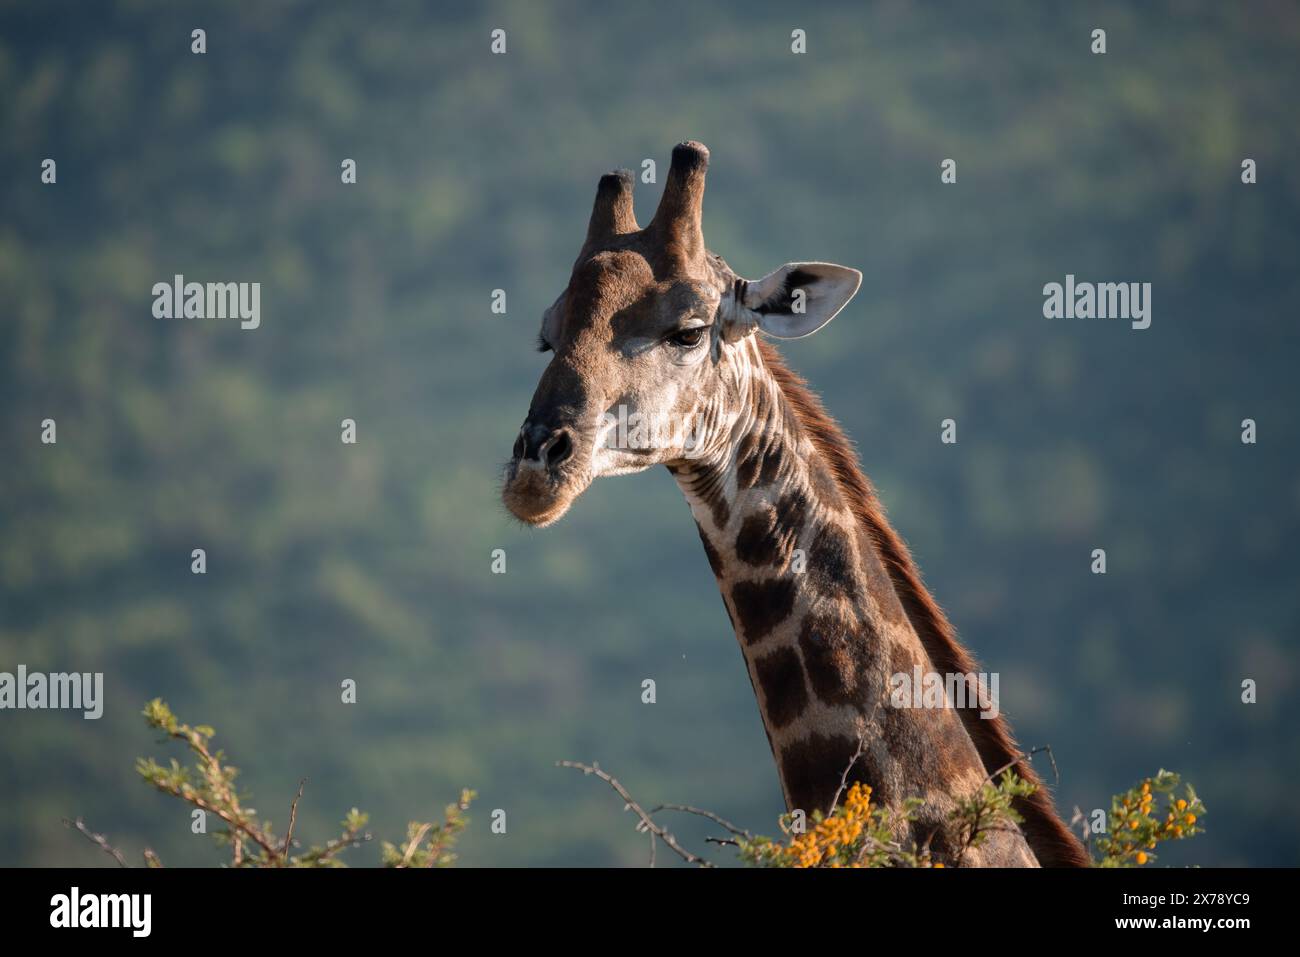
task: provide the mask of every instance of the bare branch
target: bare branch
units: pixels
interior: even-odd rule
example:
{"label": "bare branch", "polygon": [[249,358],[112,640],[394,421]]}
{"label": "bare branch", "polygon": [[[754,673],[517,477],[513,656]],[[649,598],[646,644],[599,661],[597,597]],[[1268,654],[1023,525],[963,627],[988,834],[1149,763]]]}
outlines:
{"label": "bare branch", "polygon": [[211,803],[199,795],[190,787],[183,789],[163,784],[152,782],[158,790],[188,802],[201,809],[218,817],[230,827],[233,836],[235,832],[241,832],[251,840],[260,846],[270,859],[276,858],[280,852],[271,839],[258,828],[241,819],[234,817],[232,813]]}
{"label": "bare branch", "polygon": [[1053,771],[1056,786],[1060,785],[1060,776],[1058,767],[1052,749],[1050,745],[1044,745],[1030,749],[1027,754],[1031,761],[1034,754],[1041,752],[1046,752]]}
{"label": "bare branch", "polygon": [[286,834],[282,856],[282,866],[288,863],[293,831],[295,826],[298,803],[302,797],[304,788],[308,779],[304,778],[300,780],[298,792],[291,805],[289,822]]}
{"label": "bare branch", "polygon": [[116,860],[120,867],[125,868],[129,866],[123,854],[116,848],[109,843],[104,835],[92,832],[86,827],[82,819],[79,817],[74,821],[64,818],[63,822],[65,826],[76,830],[97,846]]}
{"label": "bare branch", "polygon": [[587,765],[571,761],[559,761],[556,766],[581,770],[584,774],[593,775],[605,782],[624,800],[626,809],[631,810],[639,819],[638,830],[647,831],[664,842],[667,847],[688,863],[711,869],[714,865],[706,859],[700,857],[681,846],[670,832],[656,824],[652,818],[635,800],[622,784],[601,769],[597,764]]}
{"label": "bare branch", "polygon": [[1053,771],[1056,785],[1059,786],[1060,782],[1059,769],[1055,760],[1051,745],[1042,745],[1025,752],[1021,752],[1019,756],[986,776],[985,781],[992,783],[995,779],[1006,771],[1015,767],[1023,759],[1031,760],[1036,753],[1047,752]]}
{"label": "bare branch", "polygon": [[349,848],[359,846],[372,840],[372,834],[368,832],[346,831],[340,837],[329,840],[321,850],[313,855],[309,854],[309,858],[319,865],[323,864],[334,858],[338,853]]}
{"label": "bare branch", "polygon": [[853,767],[865,751],[866,734],[863,732],[859,734],[856,750],[844,768],[841,776],[841,780],[827,815],[828,817],[834,814],[840,800],[847,789],[848,783],[848,777]]}
{"label": "bare branch", "polygon": [[664,810],[678,811],[704,817],[723,827],[734,835],[752,839],[752,834],[746,830],[742,829],[716,814],[707,810],[686,805],[674,804],[660,804],[646,813],[652,816]]}

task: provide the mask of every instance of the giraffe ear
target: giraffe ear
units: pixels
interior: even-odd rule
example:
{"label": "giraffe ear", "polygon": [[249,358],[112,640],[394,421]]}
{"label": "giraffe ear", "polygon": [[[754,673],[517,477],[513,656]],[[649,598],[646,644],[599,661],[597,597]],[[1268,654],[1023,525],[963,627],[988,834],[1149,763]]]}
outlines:
{"label": "giraffe ear", "polygon": [[539,337],[539,351],[548,351],[540,348],[543,343],[557,341],[559,332],[558,327],[560,317],[563,312],[567,290],[560,294],[551,306],[544,310]]}
{"label": "giraffe ear", "polygon": [[858,270],[834,264],[817,262],[788,263],[759,280],[738,285],[737,326],[749,327],[736,330],[743,334],[755,326],[774,338],[795,339],[810,335],[829,322],[848,303],[860,286],[862,275]]}

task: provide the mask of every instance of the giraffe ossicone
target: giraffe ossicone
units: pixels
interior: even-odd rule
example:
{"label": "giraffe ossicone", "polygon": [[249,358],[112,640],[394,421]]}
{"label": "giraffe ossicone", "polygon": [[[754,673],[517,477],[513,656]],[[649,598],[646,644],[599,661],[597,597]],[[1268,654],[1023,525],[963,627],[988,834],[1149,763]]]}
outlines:
{"label": "giraffe ossicone", "polygon": [[[540,379],[505,473],[503,502],[518,519],[538,527],[557,521],[595,478],[667,466],[686,496],[746,662],[789,810],[829,810],[844,781],[870,784],[874,800],[894,810],[915,796],[924,802],[913,821],[898,820],[897,839],[929,848],[937,859],[969,866],[1085,865],[1086,852],[1060,819],[1001,716],[981,715],[979,696],[937,707],[896,707],[891,701],[891,679],[900,674],[978,675],[979,670],[923,584],[905,545],[888,522],[849,442],[812,393],[759,335],[796,339],[822,329],[857,293],[862,273],[830,262],[792,262],[749,282],[704,246],[701,218],[709,151],[699,142],[677,145],[658,208],[646,228],[636,224],[632,173],[621,171],[601,177],[586,236],[565,289],[543,316],[539,345],[555,354]],[[992,832],[978,848],[964,849],[949,822],[958,802],[975,794],[991,774],[1009,766],[1040,787],[1032,797],[1016,800],[1024,824]],[[671,424],[630,437],[631,421]]]}

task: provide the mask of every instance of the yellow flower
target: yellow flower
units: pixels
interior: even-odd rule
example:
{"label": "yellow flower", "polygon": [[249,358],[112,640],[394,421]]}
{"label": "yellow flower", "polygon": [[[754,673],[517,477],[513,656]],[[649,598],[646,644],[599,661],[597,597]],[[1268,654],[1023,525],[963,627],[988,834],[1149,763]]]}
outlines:
{"label": "yellow flower", "polygon": [[859,844],[869,832],[872,810],[870,800],[871,788],[855,782],[848,790],[832,815],[817,822],[809,832],[791,837],[788,845],[776,849],[777,862],[796,867],[853,867],[866,866],[856,860]]}
{"label": "yellow flower", "polygon": [[1148,855],[1145,852],[1139,851],[1136,858],[1139,865],[1145,865],[1148,859]]}

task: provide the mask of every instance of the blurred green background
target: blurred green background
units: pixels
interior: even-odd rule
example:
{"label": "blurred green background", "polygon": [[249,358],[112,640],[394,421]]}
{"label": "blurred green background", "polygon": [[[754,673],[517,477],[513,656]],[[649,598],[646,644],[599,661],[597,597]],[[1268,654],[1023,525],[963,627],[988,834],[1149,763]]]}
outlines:
{"label": "blurred green background", "polygon": [[[1297,359],[1300,19],[1294,4],[1058,4],[520,3],[3,4],[0,17],[0,669],[104,671],[108,704],[99,722],[66,712],[0,712],[0,865],[113,864],[59,821],[79,814],[134,856],[148,843],[171,865],[218,860],[183,808],[135,779],[134,758],[164,753],[137,713],[160,695],[187,721],[215,724],[263,815],[282,825],[300,776],[309,778],[296,833],[320,841],[354,803],[392,840],[470,786],[481,792],[462,856],[471,865],[642,864],[648,844],[610,791],[553,762],[597,759],[645,802],[686,801],[771,834],[782,802],[746,672],[681,494],[663,470],[597,483],[557,528],[521,529],[498,504],[497,479],[546,358],[532,351],[539,315],[566,283],[601,172],[655,158],[663,175],[673,143],[696,137],[713,150],[704,234],[739,273],[754,278],[791,259],[829,259],[864,270],[863,291],[825,332],[783,349],[845,425],[934,591],[986,668],[1001,672],[1002,703],[1024,745],[1053,745],[1062,810],[1091,809],[1161,765],[1184,772],[1207,800],[1209,834],[1163,855],[1162,863],[1279,865],[1300,863],[1295,705],[1300,594]],[[261,281],[262,327],[153,319],[151,286],[178,273],[197,281]],[[1041,287],[1069,273],[1083,280],[1153,282],[1153,325],[1043,319]],[[638,184],[638,214],[648,220],[661,187]],[[1089,574],[1092,548],[1107,548],[1109,574]],[[1240,184],[1241,158],[1258,161],[1259,185]],[[208,549],[208,575],[189,573],[193,547]],[[508,54],[489,55],[489,31],[507,30]],[[939,444],[944,417],[958,419],[958,445]],[[58,160],[57,186],[39,183],[42,158]],[[338,441],[343,417],[358,421],[358,445]],[[957,159],[958,184],[940,185],[939,163]],[[1108,30],[1108,54],[1089,52],[1092,28]],[[489,312],[492,289],[508,290],[508,315]],[[58,420],[58,445],[38,442],[45,417]],[[1259,444],[1240,444],[1244,417],[1259,422]],[[807,55],[789,53],[791,29],[807,30]],[[1239,703],[1244,677],[1259,682],[1258,704]],[[489,833],[492,808],[507,810],[507,835]],[[358,704],[339,703],[342,679],[358,681]],[[492,549],[507,549],[508,574],[490,574]],[[339,183],[343,158],[358,161],[358,184]],[[193,28],[207,30],[207,55],[190,54]],[[658,681],[658,704],[640,703],[645,677]],[[683,839],[715,832],[680,821]]]}

